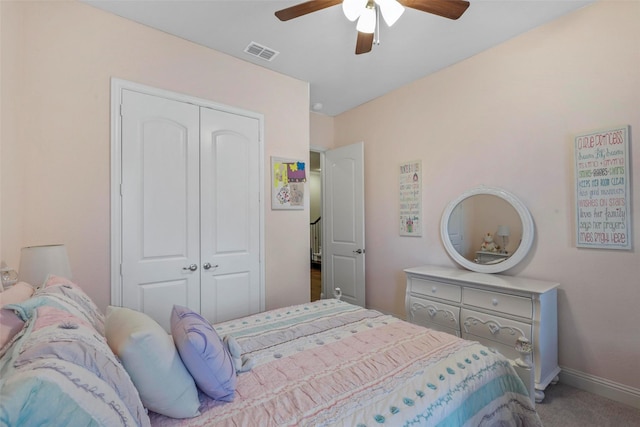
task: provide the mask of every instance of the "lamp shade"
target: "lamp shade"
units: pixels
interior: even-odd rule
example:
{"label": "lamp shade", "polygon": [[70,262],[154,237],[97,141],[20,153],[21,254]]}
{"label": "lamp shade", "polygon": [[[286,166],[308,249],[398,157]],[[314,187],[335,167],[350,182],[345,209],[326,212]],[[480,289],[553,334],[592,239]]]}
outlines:
{"label": "lamp shade", "polygon": [[510,231],[508,226],[504,225],[500,225],[498,226],[497,235],[502,237],[506,237],[510,235]]}
{"label": "lamp shade", "polygon": [[61,244],[55,245],[33,246],[22,248],[18,275],[20,280],[28,283],[36,287],[43,285],[45,281],[50,274],[71,279],[71,271],[67,251],[65,246]]}

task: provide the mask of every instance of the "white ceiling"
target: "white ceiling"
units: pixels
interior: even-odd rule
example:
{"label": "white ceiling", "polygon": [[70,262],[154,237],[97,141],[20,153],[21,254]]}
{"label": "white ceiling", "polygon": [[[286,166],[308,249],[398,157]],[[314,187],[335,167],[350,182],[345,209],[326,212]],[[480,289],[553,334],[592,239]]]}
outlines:
{"label": "white ceiling", "polygon": [[[282,23],[273,15],[276,11],[304,1],[192,0],[84,0],[89,4],[118,15],[255,64],[310,83],[310,110],[317,102],[323,106],[317,111],[333,117],[406,84],[437,71],[582,7],[595,0],[470,0],[470,6],[459,20],[451,20],[409,8],[391,29],[382,23],[380,27],[380,42],[369,54],[355,55],[356,25],[345,18],[339,5]],[[243,51],[252,41],[280,53],[270,62],[247,54]]]}

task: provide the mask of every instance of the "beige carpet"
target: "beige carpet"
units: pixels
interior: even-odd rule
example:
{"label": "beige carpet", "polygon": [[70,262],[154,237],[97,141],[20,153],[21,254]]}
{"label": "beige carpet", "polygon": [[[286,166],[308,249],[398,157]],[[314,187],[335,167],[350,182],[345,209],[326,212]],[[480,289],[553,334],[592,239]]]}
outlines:
{"label": "beige carpet", "polygon": [[586,392],[564,384],[558,383],[547,388],[544,401],[536,405],[536,409],[545,427],[640,427],[640,410],[591,393]]}

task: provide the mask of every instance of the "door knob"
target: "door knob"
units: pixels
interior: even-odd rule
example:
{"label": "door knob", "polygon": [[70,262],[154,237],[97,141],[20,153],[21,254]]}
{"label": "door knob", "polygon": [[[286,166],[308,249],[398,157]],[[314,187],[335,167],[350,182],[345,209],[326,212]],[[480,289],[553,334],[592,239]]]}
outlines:
{"label": "door knob", "polygon": [[363,254],[365,251],[362,249],[358,249],[354,251],[353,252],[353,253],[358,254]]}
{"label": "door knob", "polygon": [[208,261],[207,263],[203,264],[203,268],[206,270],[208,270],[212,268],[216,268],[220,265],[216,265],[218,264],[212,266]]}
{"label": "door knob", "polygon": [[187,267],[183,267],[183,271],[184,270],[196,271],[198,267],[196,264],[192,264]]}

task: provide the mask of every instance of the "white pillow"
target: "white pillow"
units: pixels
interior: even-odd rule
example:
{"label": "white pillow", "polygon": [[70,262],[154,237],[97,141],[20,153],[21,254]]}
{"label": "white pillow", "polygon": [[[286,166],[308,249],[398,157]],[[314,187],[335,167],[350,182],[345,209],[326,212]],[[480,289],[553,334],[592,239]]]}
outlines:
{"label": "white pillow", "polygon": [[182,362],[172,339],[158,323],[145,314],[128,308],[109,306],[107,312],[105,335],[110,348],[118,356],[139,392],[143,404],[151,411],[174,418],[189,418],[199,415],[199,402],[197,389],[194,381]]}

